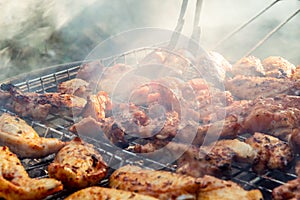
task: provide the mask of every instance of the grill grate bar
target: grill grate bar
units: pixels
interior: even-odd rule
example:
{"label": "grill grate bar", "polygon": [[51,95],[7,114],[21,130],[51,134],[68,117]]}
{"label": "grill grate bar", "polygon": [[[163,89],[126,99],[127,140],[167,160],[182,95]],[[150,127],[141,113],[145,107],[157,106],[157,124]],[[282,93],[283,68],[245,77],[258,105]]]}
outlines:
{"label": "grill grate bar", "polygon": [[276,0],[269,5],[254,16],[244,23],[242,24],[227,35],[222,39],[216,43],[214,47],[211,49],[216,49],[218,47],[233,36],[237,33],[243,29],[252,22],[268,10],[272,7],[278,2],[281,0]]}
{"label": "grill grate bar", "polygon": [[295,12],[285,20],[277,26],[272,30],[263,38],[255,45],[244,55],[247,56],[248,56],[253,52],[259,47],[275,33],[279,30],[287,23],[293,18],[300,12],[300,9],[299,9]]}

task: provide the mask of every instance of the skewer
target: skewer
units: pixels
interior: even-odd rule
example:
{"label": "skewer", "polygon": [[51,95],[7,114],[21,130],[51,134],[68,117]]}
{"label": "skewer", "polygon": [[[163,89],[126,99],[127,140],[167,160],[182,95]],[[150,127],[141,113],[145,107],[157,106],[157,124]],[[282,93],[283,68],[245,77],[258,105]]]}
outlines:
{"label": "skewer", "polygon": [[248,56],[252,53],[259,47],[275,33],[280,29],[294,17],[300,12],[300,9],[299,9],[295,12],[289,17],[284,21],[277,26],[272,30],[263,38],[254,46],[244,55],[244,57]]}

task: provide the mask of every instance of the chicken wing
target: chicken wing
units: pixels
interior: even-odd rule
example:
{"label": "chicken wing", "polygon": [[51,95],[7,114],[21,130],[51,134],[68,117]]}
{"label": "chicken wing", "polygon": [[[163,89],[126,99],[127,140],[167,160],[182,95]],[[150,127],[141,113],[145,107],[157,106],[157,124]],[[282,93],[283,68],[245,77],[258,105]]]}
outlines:
{"label": "chicken wing", "polygon": [[272,136],[256,132],[252,137],[248,138],[245,142],[250,145],[258,152],[257,161],[258,162],[255,162],[252,169],[258,173],[262,173],[267,169],[279,169],[281,170],[285,168],[291,162],[293,158],[293,154],[292,150],[289,146],[289,145],[278,139]]}
{"label": "chicken wing", "polygon": [[19,160],[16,155],[11,152],[8,147],[4,146],[0,148],[0,198],[4,198],[7,200],[32,200],[43,199],[47,196],[59,191],[63,189],[61,182],[51,178],[33,179],[29,177],[26,171]]}
{"label": "chicken wing", "polygon": [[159,199],[153,197],[140,194],[132,192],[110,188],[107,188],[94,186],[92,187],[86,188],[78,191],[72,194],[65,199],[66,200],[115,200],[157,200]]}
{"label": "chicken wing", "polygon": [[223,180],[210,176],[206,175],[201,180],[201,185],[198,194],[198,200],[220,200],[218,199],[227,200],[263,200],[263,197],[261,193],[258,189],[249,191],[244,190],[242,187],[235,183],[231,181],[227,181]]}
{"label": "chicken wing", "polygon": [[195,199],[199,184],[198,180],[192,177],[188,176],[165,171],[158,171],[145,169],[135,166],[127,165],[116,170],[111,176],[109,180],[109,185],[113,188],[129,191],[133,191],[138,193],[147,195],[155,197],[162,200],[175,199],[180,196],[184,195],[193,197]]}
{"label": "chicken wing", "polygon": [[91,144],[84,143],[80,138],[75,138],[58,152],[53,162],[48,167],[49,176],[61,181],[64,185],[66,187],[70,189],[82,188],[95,185],[102,179],[106,176],[107,172],[107,166],[102,157],[94,148]]}
{"label": "chicken wing", "polygon": [[12,151],[18,155],[18,157],[27,158],[37,158],[46,156],[50,154],[55,153],[61,149],[65,144],[65,143],[55,138],[47,138],[39,137],[38,133],[22,119],[16,116],[13,116],[7,113],[3,113],[0,117],[0,145],[4,146],[8,146]]}

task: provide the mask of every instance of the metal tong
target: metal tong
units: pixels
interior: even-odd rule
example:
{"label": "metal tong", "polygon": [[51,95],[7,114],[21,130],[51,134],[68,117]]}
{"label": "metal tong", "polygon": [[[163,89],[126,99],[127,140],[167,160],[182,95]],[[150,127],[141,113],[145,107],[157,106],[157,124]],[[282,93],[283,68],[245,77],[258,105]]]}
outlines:
{"label": "metal tong", "polygon": [[[197,49],[197,45],[199,42],[201,33],[201,29],[199,24],[201,11],[203,0],[197,0],[196,5],[194,17],[193,29],[192,34],[189,41],[188,50],[192,53],[196,53]],[[182,3],[179,17],[174,31],[171,37],[170,42],[168,46],[168,48],[173,49],[175,48],[177,44],[185,22],[184,17],[185,14],[187,9],[188,1],[189,0],[183,0]]]}

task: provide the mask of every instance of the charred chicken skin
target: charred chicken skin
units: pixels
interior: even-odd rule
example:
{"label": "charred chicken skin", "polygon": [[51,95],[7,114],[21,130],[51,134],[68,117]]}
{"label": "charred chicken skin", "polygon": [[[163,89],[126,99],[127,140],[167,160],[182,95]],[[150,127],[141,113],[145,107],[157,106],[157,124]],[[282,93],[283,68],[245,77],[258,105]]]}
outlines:
{"label": "charred chicken skin", "polygon": [[22,119],[16,116],[13,116],[7,113],[3,113],[0,117],[0,145],[4,146],[8,146],[11,150],[13,152],[19,156],[17,157],[26,158],[38,158],[46,156],[50,154],[58,152],[65,144],[65,143],[55,138],[44,138],[39,136],[37,132]]}
{"label": "charred chicken skin", "polygon": [[85,99],[75,96],[71,94],[51,93],[46,93],[42,94],[36,93],[23,93],[14,86],[10,84],[1,84],[1,88],[6,91],[9,91],[11,96],[10,103],[11,105],[8,104],[8,107],[12,107],[10,108],[17,113],[22,116],[28,116],[38,120],[44,120],[50,112],[54,113],[58,113],[70,115],[77,115],[81,113],[83,108],[85,107],[86,101]]}
{"label": "charred chicken skin", "polygon": [[247,139],[246,142],[248,144],[254,149],[256,150],[258,154],[257,158],[257,162],[255,162],[253,166],[253,170],[259,173],[263,173],[266,169],[279,169],[281,170],[287,167],[287,165],[291,162],[293,158],[293,154],[292,150],[289,146],[289,145],[282,141],[272,136],[256,132],[253,136]]}
{"label": "charred chicken skin", "polygon": [[86,188],[78,191],[72,194],[65,199],[66,200],[116,200],[157,200],[159,199],[153,197],[140,194],[128,191],[114,189],[112,188],[107,188],[94,186],[92,187]]}
{"label": "charred chicken skin", "polygon": [[188,176],[165,171],[159,171],[145,169],[135,166],[127,165],[116,170],[111,176],[109,181],[109,185],[113,188],[129,191],[133,191],[142,194],[148,195],[163,200],[171,199],[175,199],[180,196],[185,195],[195,199],[198,188],[200,183],[195,178]]}
{"label": "charred chicken skin", "polygon": [[55,178],[63,183],[65,187],[71,189],[75,189],[82,188],[95,185],[106,176],[107,172],[107,165],[103,160],[101,155],[97,152],[91,144],[84,143],[81,139],[76,138],[71,141],[63,148],[58,152],[53,162],[48,167],[49,176]]}
{"label": "charred chicken skin", "polygon": [[63,189],[63,186],[61,182],[51,178],[34,179],[29,177],[29,176],[16,155],[10,151],[8,147],[2,146],[0,149],[0,198],[3,198],[7,200],[32,200],[43,199],[48,196]]}

